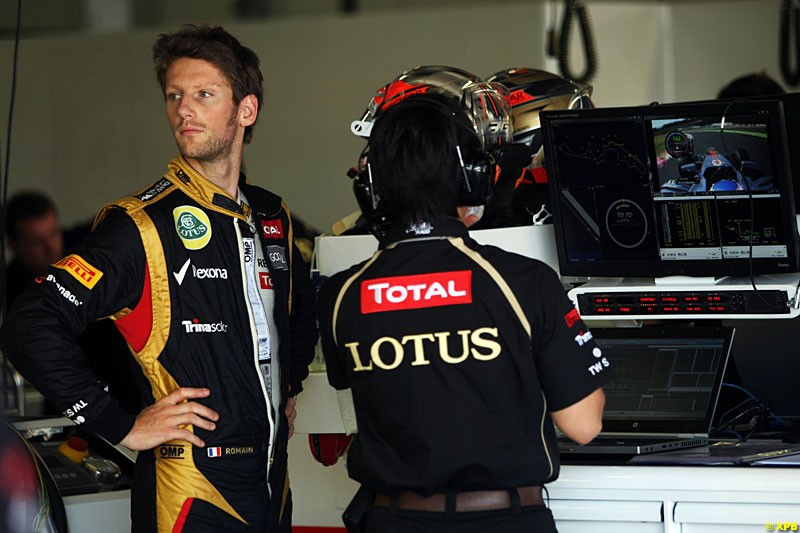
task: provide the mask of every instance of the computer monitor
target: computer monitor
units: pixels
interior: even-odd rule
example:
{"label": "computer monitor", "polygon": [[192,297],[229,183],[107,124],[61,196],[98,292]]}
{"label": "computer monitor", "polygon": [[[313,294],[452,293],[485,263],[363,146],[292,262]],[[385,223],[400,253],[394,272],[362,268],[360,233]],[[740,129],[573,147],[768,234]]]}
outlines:
{"label": "computer monitor", "polygon": [[546,164],[551,197],[560,274],[580,276],[655,278],[673,276],[715,277],[798,272],[798,235],[783,106],[779,99],[740,101],[711,101],[632,107],[549,111],[541,112]]}

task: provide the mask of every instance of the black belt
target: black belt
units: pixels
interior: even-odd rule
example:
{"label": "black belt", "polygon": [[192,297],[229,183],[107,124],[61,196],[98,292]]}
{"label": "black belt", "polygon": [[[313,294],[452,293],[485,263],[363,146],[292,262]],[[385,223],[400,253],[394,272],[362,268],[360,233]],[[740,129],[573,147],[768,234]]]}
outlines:
{"label": "black belt", "polygon": [[510,491],[515,491],[519,498],[519,505],[524,507],[529,506],[543,506],[542,488],[538,486],[526,486],[513,489],[504,490],[474,491],[458,493],[450,495],[439,493],[426,497],[410,491],[395,497],[381,494],[376,495],[373,503],[373,507],[391,507],[392,499],[396,500],[397,509],[418,511],[443,512],[447,511],[447,500],[449,496],[454,500],[454,512],[464,512],[509,509],[514,506],[513,497]]}

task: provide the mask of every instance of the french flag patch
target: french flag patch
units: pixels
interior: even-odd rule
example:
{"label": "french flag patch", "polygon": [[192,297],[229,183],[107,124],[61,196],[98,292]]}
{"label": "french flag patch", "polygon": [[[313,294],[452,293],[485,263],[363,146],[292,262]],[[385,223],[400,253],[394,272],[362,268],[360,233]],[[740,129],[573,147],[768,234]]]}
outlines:
{"label": "french flag patch", "polygon": [[220,447],[208,447],[207,450],[208,457],[217,457],[222,456],[222,448]]}

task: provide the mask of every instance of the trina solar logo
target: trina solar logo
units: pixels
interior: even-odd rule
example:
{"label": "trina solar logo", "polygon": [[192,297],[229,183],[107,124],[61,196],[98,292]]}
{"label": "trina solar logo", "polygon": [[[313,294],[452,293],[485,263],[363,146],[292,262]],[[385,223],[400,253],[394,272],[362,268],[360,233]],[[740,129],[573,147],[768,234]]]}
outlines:
{"label": "trina solar logo", "polygon": [[464,270],[405,276],[390,277],[361,281],[361,310],[362,314],[410,309],[414,309],[472,303],[471,280],[472,271]]}
{"label": "trina solar logo", "polygon": [[84,286],[91,290],[103,275],[103,272],[96,268],[86,261],[80,256],[76,254],[72,254],[65,257],[53,265],[68,272]]}
{"label": "trina solar logo", "polygon": [[228,325],[222,322],[212,323],[201,323],[197,317],[192,320],[184,320],[180,323],[185,327],[185,333],[227,333]]}

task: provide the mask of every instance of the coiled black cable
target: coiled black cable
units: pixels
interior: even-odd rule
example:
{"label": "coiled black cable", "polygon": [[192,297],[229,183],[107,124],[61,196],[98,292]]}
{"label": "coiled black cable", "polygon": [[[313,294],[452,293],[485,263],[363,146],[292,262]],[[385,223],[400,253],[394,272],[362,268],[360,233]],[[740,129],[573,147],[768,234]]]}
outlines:
{"label": "coiled black cable", "polygon": [[[558,55],[559,61],[559,66],[562,76],[577,83],[587,83],[593,79],[597,70],[597,58],[587,10],[584,4],[579,0],[565,0],[565,5],[560,34]],[[584,71],[579,75],[572,72],[569,63],[569,44],[572,28],[572,18],[577,18],[580,28],[584,54],[586,63]]]}
{"label": "coiled black cable", "polygon": [[[787,85],[794,87],[800,83],[800,6],[798,6],[798,0],[782,0],[780,11],[779,34],[779,57],[781,72]],[[793,33],[794,40],[793,43],[789,42]],[[794,61],[792,62],[792,54]]]}

